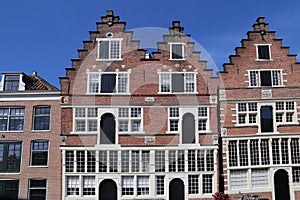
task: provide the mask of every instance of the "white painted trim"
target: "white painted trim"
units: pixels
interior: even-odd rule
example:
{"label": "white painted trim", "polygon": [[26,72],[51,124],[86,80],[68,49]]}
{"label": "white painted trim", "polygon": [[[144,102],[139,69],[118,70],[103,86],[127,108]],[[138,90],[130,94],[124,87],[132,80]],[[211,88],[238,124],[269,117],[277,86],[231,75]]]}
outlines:
{"label": "white painted trim", "polygon": [[59,96],[51,97],[46,97],[48,96],[42,97],[35,97],[29,96],[31,97],[0,97],[0,102],[4,102],[19,101],[52,101],[57,100],[55,101],[60,101],[60,97]]}

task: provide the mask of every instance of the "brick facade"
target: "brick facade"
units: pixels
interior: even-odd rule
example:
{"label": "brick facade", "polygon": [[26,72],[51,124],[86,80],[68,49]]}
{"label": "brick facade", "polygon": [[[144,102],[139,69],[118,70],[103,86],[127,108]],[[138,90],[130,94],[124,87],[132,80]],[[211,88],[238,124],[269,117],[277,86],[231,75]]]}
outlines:
{"label": "brick facade", "polygon": [[[61,92],[35,74],[29,75],[22,73],[3,73],[0,85],[0,154],[4,159],[0,161],[0,198],[13,188],[19,199],[33,198],[34,188],[29,185],[43,180],[47,185],[39,189],[46,193],[48,199],[110,199],[173,199],[188,199],[193,200],[212,199],[212,192],[223,191],[229,194],[231,198],[239,198],[243,194],[258,195],[263,199],[284,199],[297,200],[300,195],[300,161],[299,116],[300,100],[299,64],[296,60],[296,55],[289,53],[289,47],[282,46],[282,39],[275,38],[275,31],[270,31],[263,17],[259,17],[253,26],[253,30],[247,32],[247,38],[241,41],[241,46],[235,49],[235,55],[229,55],[229,63],[225,63],[223,71],[219,72],[217,77],[212,77],[212,70],[206,68],[206,61],[201,60],[200,53],[194,50],[195,44],[178,21],[173,22],[168,34],[162,36],[164,41],[157,43],[157,50],[149,53],[146,49],[139,49],[140,41],[132,40],[133,31],[126,31],[124,22],[110,10],[96,24],[96,30],[90,32],[90,39],[83,42],[83,48],[78,50],[78,58],[72,59],[72,66],[66,69],[66,75],[60,78]],[[34,142],[47,144],[48,160],[46,166],[34,166],[32,162],[35,149]],[[46,107],[51,109],[50,121],[46,120],[49,113],[42,113],[41,117],[51,125],[47,130],[35,130],[37,114],[35,108]],[[9,124],[24,118],[23,127],[19,129]],[[39,151],[39,158],[43,159],[45,155]],[[17,183],[18,188],[14,187],[8,185]],[[21,144],[21,153],[17,150]],[[9,157],[13,151],[14,158]]]}

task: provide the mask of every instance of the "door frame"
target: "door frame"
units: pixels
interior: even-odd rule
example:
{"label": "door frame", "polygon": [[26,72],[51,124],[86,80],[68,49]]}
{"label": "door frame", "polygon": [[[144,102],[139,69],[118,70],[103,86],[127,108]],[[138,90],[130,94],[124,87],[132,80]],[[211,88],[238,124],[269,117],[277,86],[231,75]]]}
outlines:
{"label": "door frame", "polygon": [[275,199],[275,173],[279,170],[285,170],[287,172],[289,183],[290,200],[295,200],[294,190],[292,179],[292,168],[280,167],[281,168],[277,168],[273,169],[272,178],[271,183],[272,181],[272,199]]}

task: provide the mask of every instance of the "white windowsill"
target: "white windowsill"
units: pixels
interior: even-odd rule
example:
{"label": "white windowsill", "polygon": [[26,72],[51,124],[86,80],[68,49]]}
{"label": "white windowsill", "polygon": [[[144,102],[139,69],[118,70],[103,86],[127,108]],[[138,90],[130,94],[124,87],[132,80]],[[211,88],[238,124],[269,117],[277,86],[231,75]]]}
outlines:
{"label": "white windowsill", "polygon": [[255,61],[273,61],[273,59],[255,59]]}
{"label": "white windowsill", "polygon": [[96,61],[122,61],[122,58],[118,59],[98,59],[97,57]]}
{"label": "white windowsill", "polygon": [[109,95],[116,96],[118,95],[123,96],[127,96],[132,94],[130,93],[86,93],[86,95],[93,95],[93,96],[97,95],[102,96]]}

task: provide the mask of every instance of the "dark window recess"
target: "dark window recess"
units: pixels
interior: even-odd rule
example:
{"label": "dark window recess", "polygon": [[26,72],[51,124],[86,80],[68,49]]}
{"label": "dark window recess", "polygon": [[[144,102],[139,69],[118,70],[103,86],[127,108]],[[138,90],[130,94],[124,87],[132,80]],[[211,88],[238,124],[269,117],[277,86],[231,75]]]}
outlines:
{"label": "dark window recess", "polygon": [[258,50],[258,59],[260,59],[269,60],[270,58],[269,45],[261,45],[257,46]]}
{"label": "dark window recess", "polygon": [[7,200],[18,200],[19,182],[18,180],[0,180],[0,199]]}
{"label": "dark window recess", "polygon": [[21,143],[0,143],[0,172],[15,173],[20,171],[21,153]]}
{"label": "dark window recess", "polygon": [[172,44],[172,59],[183,59],[182,44]]}
{"label": "dark window recess", "polygon": [[184,74],[172,74],[172,92],[184,92]]}
{"label": "dark window recess", "polygon": [[47,166],[48,164],[48,141],[36,141],[32,142],[32,158],[31,165],[34,166]]}
{"label": "dark window recess", "polygon": [[272,106],[262,106],[260,111],[261,119],[261,132],[273,132],[273,121]]}
{"label": "dark window recess", "polygon": [[30,180],[30,188],[29,194],[30,200],[46,200],[46,181],[47,183],[46,179],[42,180]]}
{"label": "dark window recess", "polygon": [[36,107],[34,113],[34,130],[49,130],[50,128],[50,107]]}
{"label": "dark window recess", "polygon": [[4,90],[7,91],[18,91],[19,85],[19,80],[20,76],[18,75],[5,75],[4,86]]}
{"label": "dark window recess", "polygon": [[271,71],[260,71],[261,86],[272,86],[271,75]]}
{"label": "dark window recess", "polygon": [[116,84],[116,74],[103,74],[101,77],[101,93],[114,93],[117,91],[115,90]]}
{"label": "dark window recess", "polygon": [[109,59],[109,41],[100,41],[99,44],[99,59]]}

